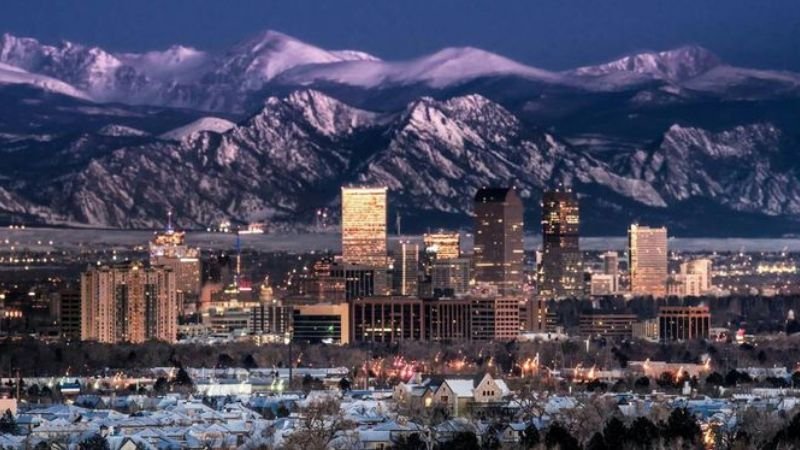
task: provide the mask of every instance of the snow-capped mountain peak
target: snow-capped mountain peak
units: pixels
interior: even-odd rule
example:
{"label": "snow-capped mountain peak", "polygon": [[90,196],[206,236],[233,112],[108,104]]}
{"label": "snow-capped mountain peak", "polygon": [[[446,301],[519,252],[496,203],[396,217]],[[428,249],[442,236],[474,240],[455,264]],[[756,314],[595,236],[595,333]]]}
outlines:
{"label": "snow-capped mountain peak", "polygon": [[611,62],[599,65],[582,67],[573,71],[574,74],[580,75],[599,76],[622,72],[633,73],[667,81],[676,82],[687,80],[706,72],[722,64],[718,57],[706,49],[698,46],[685,46],[676,49],[658,52],[650,51],[627,56]]}

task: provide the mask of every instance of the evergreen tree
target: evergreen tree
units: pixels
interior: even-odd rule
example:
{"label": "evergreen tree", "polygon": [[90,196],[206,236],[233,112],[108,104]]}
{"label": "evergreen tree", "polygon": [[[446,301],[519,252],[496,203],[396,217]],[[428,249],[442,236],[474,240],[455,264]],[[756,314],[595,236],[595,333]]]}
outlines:
{"label": "evergreen tree", "polygon": [[565,428],[559,422],[554,422],[549,428],[545,437],[545,443],[548,448],[557,448],[561,450],[580,450],[580,446],[578,440]]}
{"label": "evergreen tree", "polygon": [[481,450],[477,437],[473,432],[464,431],[453,434],[452,439],[442,444],[441,449],[477,450]]}
{"label": "evergreen tree", "polygon": [[16,420],[10,409],[7,409],[0,418],[0,434],[15,434],[19,431],[17,425]]}
{"label": "evergreen tree", "polygon": [[623,448],[628,438],[628,430],[624,423],[618,417],[612,417],[606,424],[603,431],[603,437],[606,444],[609,448]]}
{"label": "evergreen tree", "polygon": [[109,450],[109,445],[107,440],[102,436],[98,434],[95,434],[82,441],[78,444],[78,450]]}
{"label": "evergreen tree", "polygon": [[401,435],[394,441],[394,445],[392,447],[393,450],[427,450],[427,445],[423,440],[418,433],[413,433],[407,436],[405,435]]}
{"label": "evergreen tree", "polygon": [[529,424],[521,434],[521,440],[520,442],[524,449],[532,449],[538,445],[541,439],[538,430],[535,425]]}
{"label": "evergreen tree", "polygon": [[629,433],[631,440],[641,448],[650,448],[659,437],[659,431],[656,425],[646,417],[640,417],[635,419],[631,426]]}
{"label": "evergreen tree", "polygon": [[687,442],[694,443],[699,441],[701,434],[701,430],[696,420],[686,408],[676,408],[671,413],[664,428],[664,435],[667,440],[682,439]]}
{"label": "evergreen tree", "polygon": [[609,450],[616,447],[608,446],[603,435],[599,432],[595,432],[592,437],[589,441],[586,446],[586,450]]}

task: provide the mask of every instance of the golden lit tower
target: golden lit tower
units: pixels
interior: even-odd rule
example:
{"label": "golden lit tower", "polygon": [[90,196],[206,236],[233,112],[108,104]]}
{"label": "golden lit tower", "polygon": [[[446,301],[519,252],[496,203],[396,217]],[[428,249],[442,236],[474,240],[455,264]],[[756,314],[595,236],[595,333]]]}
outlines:
{"label": "golden lit tower", "polygon": [[455,232],[439,231],[432,233],[425,233],[423,236],[425,251],[437,260],[455,259],[460,257],[460,232]]}
{"label": "golden lit tower", "polygon": [[542,208],[542,257],[539,275],[539,294],[545,297],[557,298],[582,296],[584,292],[583,277],[582,255],[579,246],[579,206],[577,197],[570,191],[553,191],[543,193]]}
{"label": "golden lit tower", "polygon": [[496,285],[501,295],[509,295],[521,293],[523,285],[524,248],[523,243],[523,205],[515,190],[511,188],[483,188],[478,191],[475,197],[475,226],[474,245],[475,277],[476,281]]}
{"label": "golden lit tower", "polygon": [[654,228],[632,224],[629,231],[629,263],[631,292],[636,295],[649,295],[655,297],[666,297],[668,271],[667,262],[668,255],[667,236],[667,231],[666,227]]}
{"label": "golden lit tower", "polygon": [[342,187],[342,254],[344,263],[376,267],[387,267],[387,188],[383,187],[375,188],[350,188]]}

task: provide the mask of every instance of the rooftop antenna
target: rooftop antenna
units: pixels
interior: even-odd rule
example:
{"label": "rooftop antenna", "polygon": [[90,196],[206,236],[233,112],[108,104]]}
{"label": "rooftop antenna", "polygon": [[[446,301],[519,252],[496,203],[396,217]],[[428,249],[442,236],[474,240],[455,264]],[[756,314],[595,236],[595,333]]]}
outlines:
{"label": "rooftop antenna", "polygon": [[238,232],[236,235],[236,263],[235,280],[235,284],[238,288],[240,283],[241,265],[241,246],[240,235]]}
{"label": "rooftop antenna", "polygon": [[172,211],[170,208],[168,211],[168,218],[167,227],[166,231],[170,232],[173,231],[172,222]]}
{"label": "rooftop antenna", "polygon": [[398,211],[396,214],[396,231],[399,238],[401,235],[401,217]]}

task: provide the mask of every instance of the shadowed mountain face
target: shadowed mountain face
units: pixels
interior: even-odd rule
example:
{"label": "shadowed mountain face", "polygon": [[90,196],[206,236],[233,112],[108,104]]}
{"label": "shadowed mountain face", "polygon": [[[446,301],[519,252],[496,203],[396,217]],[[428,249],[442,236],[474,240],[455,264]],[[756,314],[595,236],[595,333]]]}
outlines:
{"label": "shadowed mountain face", "polygon": [[769,235],[793,233],[800,215],[797,149],[800,141],[800,78],[797,74],[730,67],[703,48],[691,47],[635,55],[600,65],[556,73],[530,67],[478,49],[451,48],[412,60],[387,62],[362,52],[324,50],[276,32],[265,32],[216,55],[180,46],[139,54],[120,54],[72,43],[45,45],[31,38],[0,37],[0,221],[143,228],[159,226],[170,209],[182,227],[204,227],[222,220],[246,222],[267,220],[277,227],[310,227],[318,208],[337,208],[340,185],[353,183],[389,186],[392,207],[404,217],[404,231],[470,224],[471,200],[478,187],[514,184],[525,201],[530,224],[538,222],[540,192],[559,185],[573,186],[582,199],[585,234],[621,234],[631,220],[667,225],[681,235]]}

